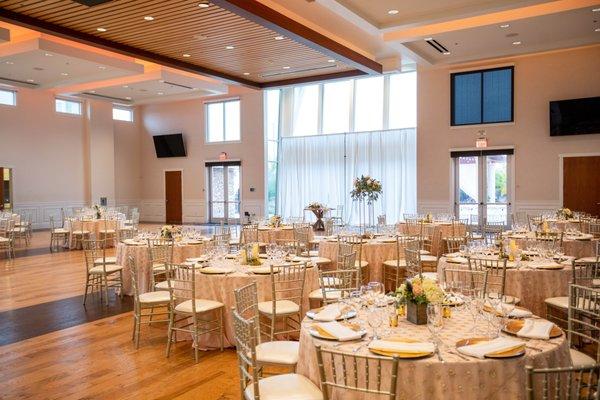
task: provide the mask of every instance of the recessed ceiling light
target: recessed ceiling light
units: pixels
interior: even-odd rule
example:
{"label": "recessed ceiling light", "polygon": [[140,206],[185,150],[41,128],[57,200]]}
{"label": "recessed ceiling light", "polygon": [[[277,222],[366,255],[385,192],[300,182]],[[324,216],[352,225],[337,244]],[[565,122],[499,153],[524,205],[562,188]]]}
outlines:
{"label": "recessed ceiling light", "polygon": [[54,56],[50,53],[45,53],[44,55],[47,57],[51,57]]}
{"label": "recessed ceiling light", "polygon": [[282,36],[277,36],[273,39],[278,40],[282,40],[285,38]]}
{"label": "recessed ceiling light", "polygon": [[157,92],[158,95],[162,95],[165,93],[161,92]]}
{"label": "recessed ceiling light", "polygon": [[330,63],[334,63],[337,61],[333,59],[329,59],[328,62]]}
{"label": "recessed ceiling light", "polygon": [[5,64],[12,65],[15,63],[11,61],[6,61]]}
{"label": "recessed ceiling light", "polygon": [[95,90],[91,90],[90,93],[96,93],[96,91]]}
{"label": "recessed ceiling light", "polygon": [[448,51],[445,52],[443,52],[443,55],[449,55],[452,53]]}
{"label": "recessed ceiling light", "polygon": [[185,54],[182,54],[182,57],[188,58],[192,56],[191,55],[187,53],[183,53]]}
{"label": "recessed ceiling light", "polygon": [[127,88],[130,86],[126,85],[123,85],[122,88]]}
{"label": "recessed ceiling light", "polygon": [[508,24],[504,24],[499,26],[501,27],[499,28],[507,28],[511,26]]}
{"label": "recessed ceiling light", "polygon": [[201,8],[208,8],[209,6],[209,2],[207,1],[203,1],[197,5]]}
{"label": "recessed ceiling light", "polygon": [[64,76],[68,76],[69,74],[65,72],[62,72],[61,75]]}
{"label": "recessed ceiling light", "polygon": [[32,79],[27,79],[27,82],[33,83],[35,81]]}
{"label": "recessed ceiling light", "polygon": [[225,47],[226,49],[231,50],[235,48],[234,46],[230,45],[229,45]]}
{"label": "recessed ceiling light", "polygon": [[100,68],[98,69],[104,70],[108,67],[104,66],[101,65],[97,67]]}
{"label": "recessed ceiling light", "polygon": [[106,28],[100,27],[96,29],[98,30],[96,31],[102,32],[106,32],[107,30]]}
{"label": "recessed ceiling light", "polygon": [[290,67],[288,66],[284,66],[283,69],[290,69]]}
{"label": "recessed ceiling light", "polygon": [[600,32],[600,28],[596,28],[595,31],[596,32]]}
{"label": "recessed ceiling light", "polygon": [[146,16],[145,15],[144,20],[149,21],[153,21],[154,19],[154,17],[150,16]]}
{"label": "recessed ceiling light", "polygon": [[399,13],[400,12],[396,9],[392,9],[388,11],[388,14],[391,15],[395,15]]}
{"label": "recessed ceiling light", "polygon": [[512,45],[520,45],[523,43],[520,41],[516,41],[512,42]]}
{"label": "recessed ceiling light", "polygon": [[245,72],[244,71],[243,75],[247,76],[251,74],[249,72]]}
{"label": "recessed ceiling light", "polygon": [[160,83],[164,83],[166,81],[162,80],[159,80]]}
{"label": "recessed ceiling light", "polygon": [[600,8],[595,8],[591,10],[593,11],[591,12],[600,12]]}
{"label": "recessed ceiling light", "polygon": [[127,100],[131,100],[131,97],[127,96],[129,97],[126,97]]}
{"label": "recessed ceiling light", "polygon": [[430,41],[434,39],[431,37],[427,37],[423,39],[426,41]]}

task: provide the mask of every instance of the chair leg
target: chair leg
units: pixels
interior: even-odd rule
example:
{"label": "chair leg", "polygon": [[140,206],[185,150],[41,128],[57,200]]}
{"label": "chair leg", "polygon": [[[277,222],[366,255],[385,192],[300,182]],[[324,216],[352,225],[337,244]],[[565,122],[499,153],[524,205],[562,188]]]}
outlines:
{"label": "chair leg", "polygon": [[137,324],[137,308],[138,307],[134,306],[133,317],[133,323],[132,336],[131,340],[134,341],[135,339],[135,335]]}
{"label": "chair leg", "polygon": [[167,359],[170,355],[170,351],[172,342],[173,329],[174,319],[174,313],[171,309],[169,317],[168,336],[166,354]]}
{"label": "chair leg", "polygon": [[224,347],[224,338],[223,325],[224,313],[223,306],[220,310],[219,315],[219,319],[220,331],[219,329],[220,337],[220,348],[221,352],[223,351]]}
{"label": "chair leg", "polygon": [[88,290],[90,283],[90,275],[88,274],[86,274],[86,282],[84,296],[83,303],[85,306],[87,297]]}
{"label": "chair leg", "polygon": [[103,275],[103,280],[102,285],[104,286],[105,300],[105,304],[108,308],[109,303],[108,292],[108,280],[106,275]]}
{"label": "chair leg", "polygon": [[136,316],[136,323],[137,329],[136,327],[135,344],[135,348],[138,349],[139,349],[140,334],[141,328],[141,310],[138,310],[139,314],[137,315]]}

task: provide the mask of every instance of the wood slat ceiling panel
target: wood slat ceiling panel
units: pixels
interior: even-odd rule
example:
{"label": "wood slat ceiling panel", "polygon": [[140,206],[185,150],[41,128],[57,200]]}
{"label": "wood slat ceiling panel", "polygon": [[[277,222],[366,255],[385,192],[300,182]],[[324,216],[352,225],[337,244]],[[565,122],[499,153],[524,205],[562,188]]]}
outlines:
{"label": "wood slat ceiling panel", "polygon": [[[70,0],[54,0],[32,1],[7,0],[0,3],[3,8],[61,26],[193,64],[262,83],[286,79],[348,71],[353,69],[339,61],[334,64],[328,62],[329,57],[305,45],[288,38],[275,40],[278,33],[214,5],[207,8],[198,7],[199,0],[115,0],[93,7],[88,7]],[[153,21],[144,20],[145,15],[154,17]],[[98,32],[99,27],[106,28],[107,32]],[[234,46],[234,50],[228,50],[225,46]],[[249,72],[251,76],[245,76],[243,72]],[[183,57],[184,52],[192,57]]]}

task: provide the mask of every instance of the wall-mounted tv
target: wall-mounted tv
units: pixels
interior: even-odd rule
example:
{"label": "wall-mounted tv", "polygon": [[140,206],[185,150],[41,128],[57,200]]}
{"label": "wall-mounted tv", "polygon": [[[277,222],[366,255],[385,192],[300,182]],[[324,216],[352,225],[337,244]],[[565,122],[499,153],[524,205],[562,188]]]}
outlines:
{"label": "wall-mounted tv", "polygon": [[550,136],[559,136],[589,134],[596,134],[600,133],[600,97],[585,98],[557,101],[550,101]]}
{"label": "wall-mounted tv", "polygon": [[171,134],[169,135],[161,135],[153,136],[154,143],[156,154],[158,158],[179,157],[186,157],[186,151],[184,143],[182,134]]}

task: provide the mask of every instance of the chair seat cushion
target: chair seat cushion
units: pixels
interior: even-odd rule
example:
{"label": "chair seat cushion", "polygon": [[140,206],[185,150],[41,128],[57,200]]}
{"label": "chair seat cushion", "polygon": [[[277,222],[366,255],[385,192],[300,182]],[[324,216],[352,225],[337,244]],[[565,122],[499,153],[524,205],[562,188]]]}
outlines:
{"label": "chair seat cushion", "polygon": [[105,266],[99,265],[92,268],[89,271],[90,274],[104,274],[104,270],[108,274],[114,273],[122,270],[123,268],[122,266],[113,264],[106,264]]}
{"label": "chair seat cushion", "polygon": [[406,260],[402,259],[400,260],[387,260],[383,262],[383,265],[389,267],[396,268],[398,265],[398,261],[401,268],[402,267],[406,267]]}
{"label": "chair seat cushion", "polygon": [[100,264],[100,265],[104,263],[107,264],[116,264],[117,259],[116,258],[115,256],[111,256],[109,257],[101,258],[97,258],[94,260],[94,264]]}
{"label": "chair seat cushion", "polygon": [[162,304],[170,302],[170,293],[167,291],[155,291],[151,292],[143,293],[139,295],[139,299],[140,303],[147,304]]}
{"label": "chair seat cushion", "polygon": [[319,255],[319,254],[318,250],[310,250],[308,253],[309,257],[318,257]]}
{"label": "chair seat cushion", "polygon": [[426,263],[437,263],[438,260],[436,256],[427,254],[423,255],[421,255],[421,262]]}
{"label": "chair seat cushion", "polygon": [[[275,311],[277,315],[286,314],[291,314],[299,312],[301,307],[292,301],[288,300],[280,300],[276,302]],[[271,315],[273,314],[273,301],[266,301],[258,303],[258,309],[260,313]]]}
{"label": "chair seat cushion", "polygon": [[572,361],[573,367],[582,367],[593,366],[596,364],[595,360],[591,357],[579,351],[574,349],[570,349],[570,353]]}
{"label": "chair seat cushion", "polygon": [[27,229],[26,227],[16,227],[12,229],[11,232],[18,233],[24,233],[28,230]]}
{"label": "chair seat cushion", "polygon": [[422,255],[427,255],[431,254],[430,251],[425,250],[421,249],[420,251],[419,249],[419,253]]}
{"label": "chair seat cushion", "polygon": [[0,238],[0,243],[5,242],[9,242],[10,240],[9,238],[1,237]]}
{"label": "chair seat cushion", "polygon": [[[318,300],[323,300],[323,293],[321,289],[314,289],[309,295],[309,299]],[[328,290],[326,294],[328,300],[335,299],[340,299],[341,297],[341,291],[337,290]]]}
{"label": "chair seat cushion", "polygon": [[97,231],[102,234],[115,234],[116,231],[111,229],[109,229],[103,230],[105,229]]}
{"label": "chair seat cushion", "polygon": [[192,300],[188,300],[183,302],[179,304],[175,307],[175,311],[183,313],[187,313],[191,314],[196,313],[201,313],[217,309],[223,307],[222,303],[216,301],[203,299],[195,299],[195,311]]}
{"label": "chair seat cushion", "polygon": [[166,271],[166,267],[164,263],[160,262],[155,262],[152,267],[154,272],[157,272]]}
{"label": "chair seat cushion", "polygon": [[167,290],[169,289],[169,285],[168,281],[164,280],[166,281],[162,281],[155,284],[155,288],[158,289],[163,290]]}
{"label": "chair seat cushion", "polygon": [[90,231],[86,230],[75,230],[71,233],[74,235],[89,235],[90,233]]}
{"label": "chair seat cushion", "polygon": [[276,364],[293,365],[297,364],[299,356],[299,342],[291,341],[273,341],[262,343],[256,346],[256,355],[258,363]]}
{"label": "chair seat cushion", "polygon": [[547,298],[544,300],[545,304],[553,306],[559,308],[564,309],[568,309],[569,297],[564,296],[566,297],[555,297]]}
{"label": "chair seat cushion", "polygon": [[596,262],[598,261],[598,257],[597,257],[591,256],[593,257],[585,257],[577,259],[576,262]]}
{"label": "chair seat cushion", "polygon": [[[322,400],[323,396],[319,388],[303,375],[295,374],[283,374],[264,378],[259,381],[259,391],[261,400]],[[254,400],[254,389],[253,385],[249,385],[244,392],[244,396],[246,400]]]}
{"label": "chair seat cushion", "polygon": [[363,268],[368,267],[369,263],[367,261],[363,260],[359,260],[355,261],[355,266]]}
{"label": "chair seat cushion", "polygon": [[52,232],[52,234],[67,234],[70,232],[66,229],[62,228],[55,228]]}

